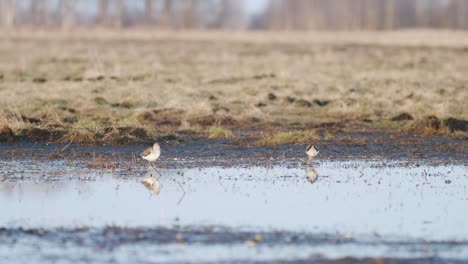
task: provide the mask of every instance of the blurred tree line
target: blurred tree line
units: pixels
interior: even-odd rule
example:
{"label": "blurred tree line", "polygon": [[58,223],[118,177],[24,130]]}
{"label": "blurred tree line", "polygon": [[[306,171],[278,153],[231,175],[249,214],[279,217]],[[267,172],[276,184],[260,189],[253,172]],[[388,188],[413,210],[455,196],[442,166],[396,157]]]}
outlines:
{"label": "blurred tree line", "polygon": [[389,30],[401,28],[437,28],[468,29],[468,0],[271,0],[266,13],[265,28],[282,29],[314,29],[337,30]]}
{"label": "blurred tree line", "polygon": [[246,5],[251,5],[250,0],[0,0],[0,22],[3,27],[27,26],[52,28],[56,27],[69,28],[80,26],[122,27],[141,26],[176,29],[247,29],[286,30],[389,30],[403,28],[429,27],[433,28],[468,29],[468,0],[269,0],[263,9],[256,13],[246,12]]}

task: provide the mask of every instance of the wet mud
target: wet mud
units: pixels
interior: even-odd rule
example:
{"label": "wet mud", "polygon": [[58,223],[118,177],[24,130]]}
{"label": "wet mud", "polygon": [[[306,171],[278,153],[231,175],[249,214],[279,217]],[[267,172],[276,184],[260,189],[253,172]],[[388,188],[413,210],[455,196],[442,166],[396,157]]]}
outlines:
{"label": "wet mud", "polygon": [[[425,163],[429,162],[439,164],[462,163],[466,164],[468,153],[468,141],[461,139],[439,138],[435,137],[429,138],[414,135],[396,136],[395,134],[353,133],[333,139],[314,142],[320,152],[318,160],[391,160],[405,161],[410,164]],[[301,145],[282,145],[275,147],[248,147],[236,144],[226,140],[198,140],[184,142],[164,141],[160,142],[163,153],[158,163],[160,167],[195,167],[218,166],[249,166],[258,165],[269,166],[279,164],[286,165],[291,164],[295,165],[304,159],[304,154],[307,144]],[[130,167],[131,163],[141,164],[139,153],[153,143],[132,144],[120,146],[44,143],[37,143],[24,141],[16,144],[0,143],[0,160],[61,160],[75,162],[85,162],[90,166],[107,168]]]}

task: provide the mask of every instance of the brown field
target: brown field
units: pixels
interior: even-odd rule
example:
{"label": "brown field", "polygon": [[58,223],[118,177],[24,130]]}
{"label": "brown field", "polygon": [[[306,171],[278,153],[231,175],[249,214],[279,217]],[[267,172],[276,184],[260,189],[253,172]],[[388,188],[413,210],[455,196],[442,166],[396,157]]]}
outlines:
{"label": "brown field", "polygon": [[302,143],[315,139],[332,139],[336,133],[359,132],[405,132],[467,138],[468,94],[468,32],[406,31],[391,33],[257,33],[231,32],[151,32],[136,30],[119,32],[101,31],[64,33],[60,32],[32,32],[24,30],[17,32],[3,32],[0,36],[0,120],[0,141],[14,141],[23,138],[40,141],[91,143],[105,142],[122,144],[161,138],[186,137],[226,138],[243,144],[246,138],[254,139],[255,145],[275,145],[283,143]]}

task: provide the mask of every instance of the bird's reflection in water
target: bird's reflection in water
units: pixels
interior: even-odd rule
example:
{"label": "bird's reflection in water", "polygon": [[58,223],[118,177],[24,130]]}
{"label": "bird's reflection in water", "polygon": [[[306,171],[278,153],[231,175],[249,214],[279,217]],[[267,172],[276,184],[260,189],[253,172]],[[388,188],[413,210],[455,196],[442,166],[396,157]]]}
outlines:
{"label": "bird's reflection in water", "polygon": [[145,179],[143,182],[144,186],[149,190],[153,192],[158,195],[160,192],[160,183],[158,179],[150,176],[150,177],[145,178]]}
{"label": "bird's reflection in water", "polygon": [[307,167],[307,179],[310,183],[314,184],[312,183],[316,182],[317,178],[318,178],[318,174],[314,167]]}
{"label": "bird's reflection in water", "polygon": [[[161,185],[159,179],[152,176],[147,176],[143,182],[144,186],[149,190],[157,195],[161,194],[160,193]],[[180,182],[177,182],[180,187],[182,191],[182,194],[177,203],[177,205],[180,205],[184,198],[186,193],[185,190]]]}

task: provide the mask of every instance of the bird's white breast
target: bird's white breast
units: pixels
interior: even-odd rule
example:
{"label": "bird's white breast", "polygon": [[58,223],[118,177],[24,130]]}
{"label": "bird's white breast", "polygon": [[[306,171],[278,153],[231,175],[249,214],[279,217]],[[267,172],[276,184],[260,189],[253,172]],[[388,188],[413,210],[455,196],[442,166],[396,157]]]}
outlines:
{"label": "bird's white breast", "polygon": [[313,157],[317,156],[318,152],[313,146],[312,148],[310,148],[307,152],[308,156]]}
{"label": "bird's white breast", "polygon": [[159,157],[160,156],[155,154],[157,153],[151,152],[152,153],[146,156],[143,156],[142,158],[149,161],[154,161],[158,159]]}

